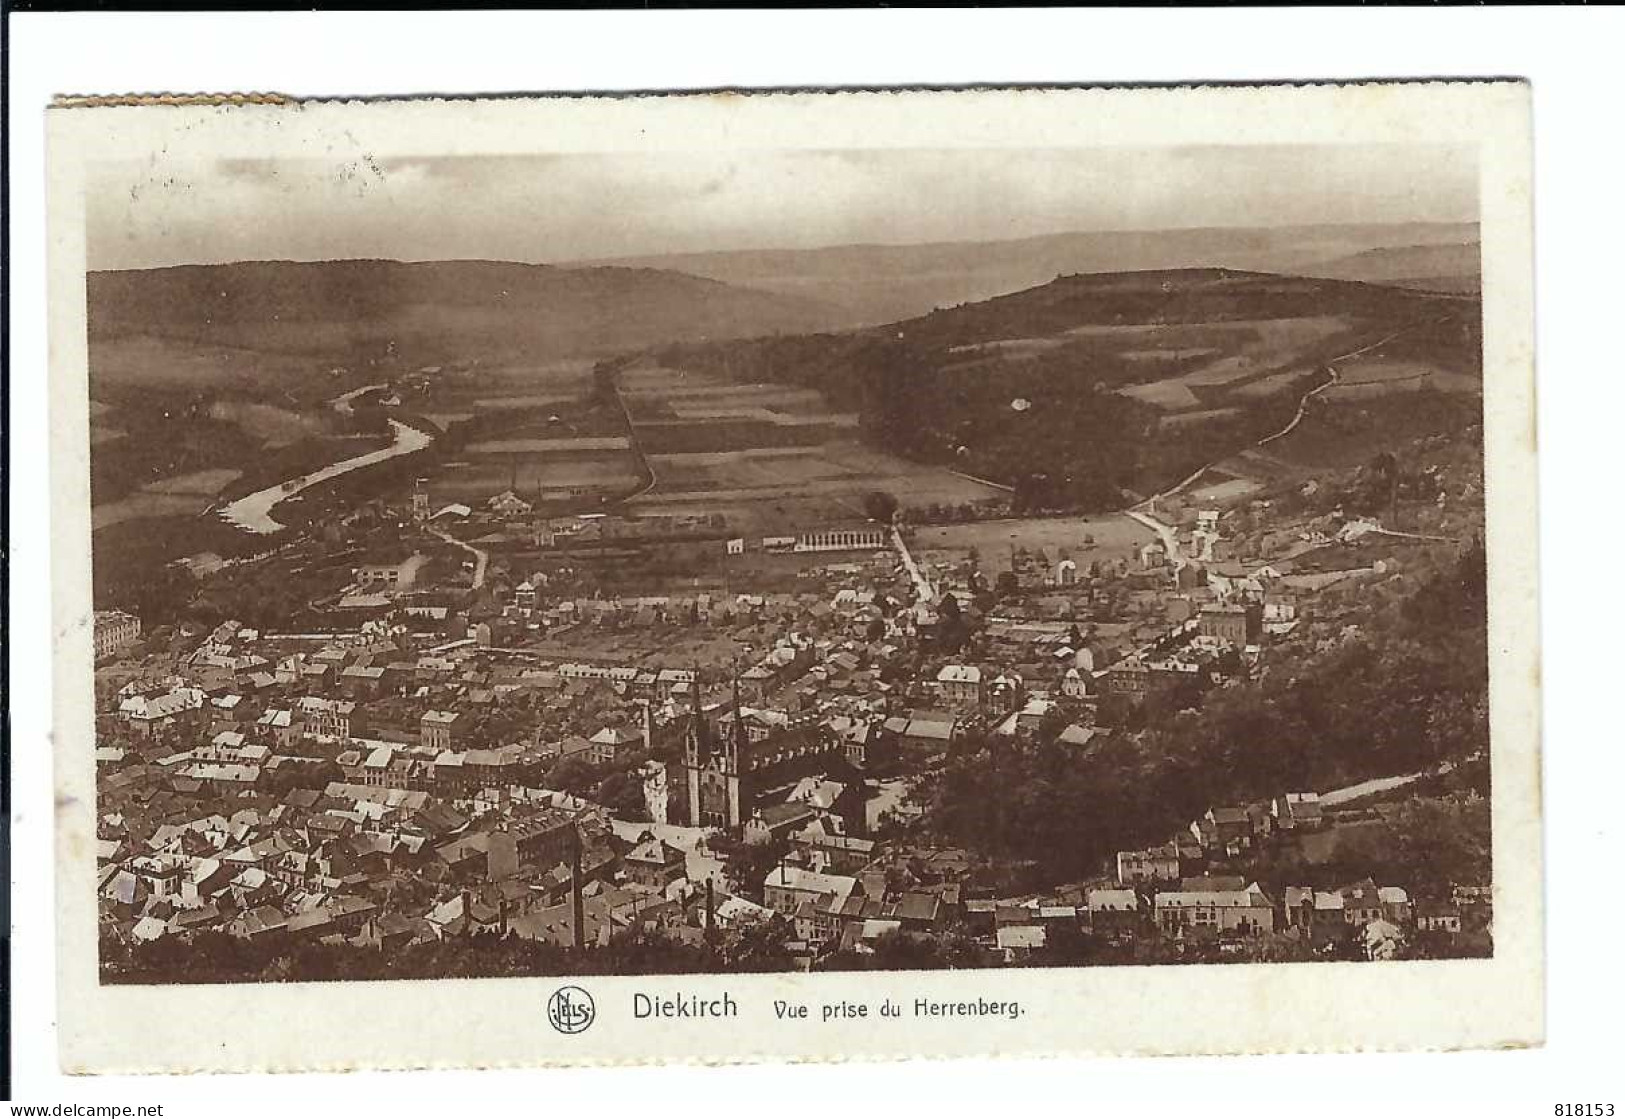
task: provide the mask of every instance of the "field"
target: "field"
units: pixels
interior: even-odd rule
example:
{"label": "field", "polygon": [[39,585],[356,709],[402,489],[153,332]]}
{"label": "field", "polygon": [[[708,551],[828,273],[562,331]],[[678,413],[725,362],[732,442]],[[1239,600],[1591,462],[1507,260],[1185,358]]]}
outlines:
{"label": "field", "polygon": [[207,508],[219,493],[239,477],[241,472],[231,469],[209,469],[167,478],[144,485],[134,493],[115,501],[94,506],[92,512],[92,530],[96,531],[125,521],[170,516],[198,514]]}
{"label": "field", "polygon": [[1448,393],[1477,393],[1482,382],[1471,375],[1439,368],[1431,364],[1373,358],[1359,359],[1339,367],[1341,382],[1325,392],[1323,396],[1334,401],[1356,401],[1402,393],[1432,390]]}
{"label": "field", "polygon": [[1055,555],[1064,550],[1070,558],[1080,561],[1132,559],[1140,546],[1157,539],[1151,531],[1130,518],[1119,514],[1089,517],[1075,517],[1004,519],[943,526],[921,526],[915,530],[910,548],[915,555],[926,560],[944,557],[956,559],[973,550],[977,552],[985,569],[1006,569],[1012,548]]}
{"label": "field", "polygon": [[124,391],[164,386],[249,395],[261,395],[268,386],[297,387],[320,378],[326,367],[308,357],[138,335],[129,335],[108,339],[92,338],[89,351],[90,370],[97,395],[111,397]]}
{"label": "field", "polygon": [[495,455],[473,460],[460,459],[442,464],[429,473],[429,490],[436,506],[449,502],[477,503],[511,488],[529,501],[539,494],[551,500],[568,495],[566,491],[601,491],[606,493],[634,488],[641,479],[633,459],[625,453],[538,456]]}
{"label": "field", "polygon": [[913,463],[866,446],[856,438],[856,415],[831,411],[817,391],[775,384],[741,384],[644,360],[620,372],[618,380],[639,443],[647,455],[656,482],[650,492],[632,501],[631,509],[642,513],[707,511],[725,514],[734,530],[744,534],[788,532],[831,521],[865,519],[863,496],[876,490],[891,493],[905,506],[972,503],[1002,498],[1000,490],[935,467]]}
{"label": "field", "polygon": [[[1360,332],[1350,319],[1339,316],[1309,316],[1294,318],[1230,321],[1192,327],[1142,328],[1141,339],[1163,341],[1164,348],[1126,350],[1118,356],[1138,362],[1186,363],[1195,358],[1195,366],[1162,378],[1125,386],[1119,392],[1169,412],[1190,414],[1184,422],[1200,422],[1234,415],[1237,408],[1223,406],[1237,397],[1256,399],[1291,390],[1337,350],[1353,345]],[[1181,335],[1220,340],[1219,348],[1200,350],[1186,348]]]}

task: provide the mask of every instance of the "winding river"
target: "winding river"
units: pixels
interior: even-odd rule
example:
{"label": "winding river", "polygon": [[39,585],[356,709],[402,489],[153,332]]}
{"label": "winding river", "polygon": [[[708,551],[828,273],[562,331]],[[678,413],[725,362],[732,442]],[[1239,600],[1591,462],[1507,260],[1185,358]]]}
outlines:
{"label": "winding river", "polygon": [[273,518],[270,513],[275,505],[307,489],[352,471],[426,448],[433,442],[434,436],[411,426],[392,419],[388,421],[393,432],[393,441],[389,446],[334,463],[310,474],[257,491],[232,501],[220,509],[220,516],[229,523],[247,532],[262,535],[273,534],[287,527]]}

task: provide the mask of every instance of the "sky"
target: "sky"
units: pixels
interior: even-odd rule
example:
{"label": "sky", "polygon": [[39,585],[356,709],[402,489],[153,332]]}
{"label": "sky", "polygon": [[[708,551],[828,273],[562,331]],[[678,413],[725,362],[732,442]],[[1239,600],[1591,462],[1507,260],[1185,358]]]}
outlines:
{"label": "sky", "polygon": [[536,155],[344,160],[223,160],[181,167],[155,160],[100,165],[92,176],[86,203],[90,268],[120,269],[260,259],[490,259],[541,263],[719,250],[998,240],[1059,232],[1477,220],[1477,170],[1471,150],[1443,146],[1294,146],[1009,150],[858,150]]}

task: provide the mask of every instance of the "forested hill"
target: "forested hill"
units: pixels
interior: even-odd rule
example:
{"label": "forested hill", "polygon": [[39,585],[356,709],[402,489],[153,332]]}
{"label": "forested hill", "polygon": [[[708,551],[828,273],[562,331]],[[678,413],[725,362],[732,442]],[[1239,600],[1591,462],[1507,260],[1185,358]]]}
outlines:
{"label": "forested hill", "polygon": [[820,390],[838,410],[858,411],[864,431],[874,444],[921,461],[944,463],[1017,488],[1018,505],[1089,510],[1120,506],[1124,491],[1153,492],[1200,465],[1241,449],[1289,421],[1304,393],[1326,378],[1325,363],[1390,334],[1448,319],[1464,329],[1434,333],[1467,347],[1475,343],[1476,300],[1354,282],[1208,269],[1063,276],[1037,288],[856,332],[667,347],[662,361],[737,380],[788,382]]}
{"label": "forested hill", "polygon": [[493,339],[538,357],[599,353],[675,339],[714,339],[826,328],[840,317],[814,300],[765,292],[670,271],[617,267],[571,268],[489,261],[400,262],[384,260],[339,260],[316,262],[262,261],[92,273],[87,276],[87,315],[92,343],[130,335],[283,353],[304,353],[338,360],[391,346],[426,360],[453,360],[470,352],[490,353]]}

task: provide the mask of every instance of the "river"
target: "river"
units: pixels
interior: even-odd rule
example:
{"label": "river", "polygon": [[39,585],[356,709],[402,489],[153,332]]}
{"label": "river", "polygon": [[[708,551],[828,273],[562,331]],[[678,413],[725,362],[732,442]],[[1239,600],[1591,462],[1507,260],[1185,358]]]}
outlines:
{"label": "river", "polygon": [[352,471],[426,448],[433,442],[434,436],[391,418],[390,423],[394,438],[389,446],[334,463],[310,474],[254,492],[229,503],[219,511],[224,520],[245,531],[262,535],[275,533],[287,527],[270,516],[275,505],[313,486],[329,481]]}

